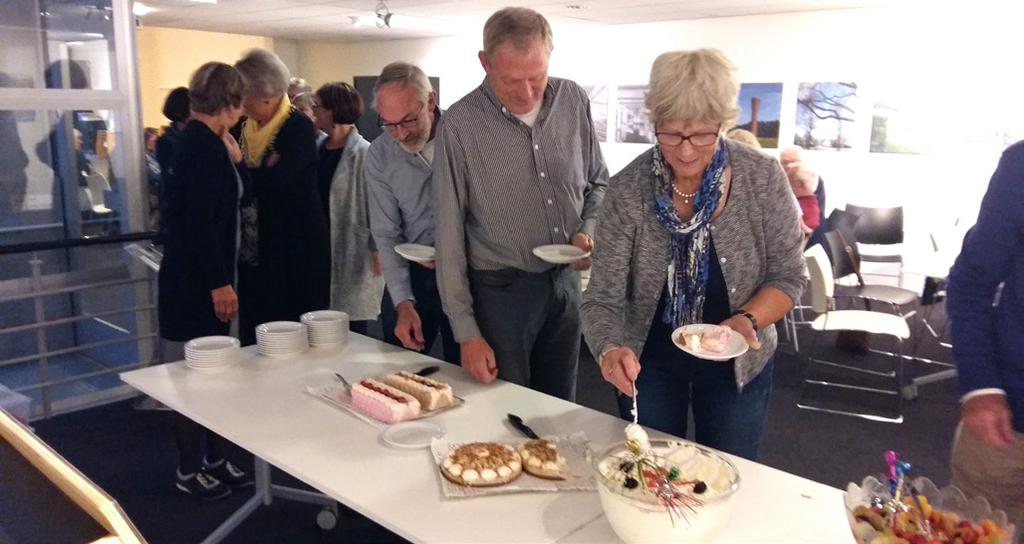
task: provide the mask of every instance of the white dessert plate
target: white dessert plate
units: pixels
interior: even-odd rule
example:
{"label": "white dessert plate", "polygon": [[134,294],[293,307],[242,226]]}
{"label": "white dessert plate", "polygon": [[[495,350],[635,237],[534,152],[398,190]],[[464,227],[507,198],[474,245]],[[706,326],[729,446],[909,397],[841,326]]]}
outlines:
{"label": "white dessert plate", "polygon": [[433,438],[443,438],[446,434],[444,429],[436,424],[424,421],[405,421],[387,427],[381,434],[381,439],[388,445],[399,448],[418,449],[429,447]]}
{"label": "white dessert plate", "polygon": [[193,339],[186,343],[185,350],[196,352],[220,352],[235,347],[240,347],[240,343],[238,339],[228,336],[207,336]]}
{"label": "white dessert plate", "polygon": [[583,258],[589,257],[590,253],[570,244],[555,244],[539,246],[532,249],[533,254],[542,260],[554,264],[568,264]]}
{"label": "white dessert plate", "polygon": [[399,255],[408,260],[419,263],[428,262],[435,260],[436,251],[434,247],[420,244],[407,243],[396,245],[394,249]]}
{"label": "white dessert plate", "polygon": [[299,317],[302,323],[310,324],[331,323],[347,320],[349,316],[345,312],[330,310],[322,310],[304,313]]}
{"label": "white dessert plate", "polygon": [[731,331],[729,337],[725,351],[718,353],[714,353],[701,350],[693,351],[687,346],[685,340],[681,337],[693,334],[701,334],[706,328],[718,326],[709,324],[692,324],[680,327],[673,331],[671,337],[672,342],[681,350],[696,357],[708,360],[717,361],[727,361],[743,354],[747,351],[749,346],[743,336],[735,331]]}

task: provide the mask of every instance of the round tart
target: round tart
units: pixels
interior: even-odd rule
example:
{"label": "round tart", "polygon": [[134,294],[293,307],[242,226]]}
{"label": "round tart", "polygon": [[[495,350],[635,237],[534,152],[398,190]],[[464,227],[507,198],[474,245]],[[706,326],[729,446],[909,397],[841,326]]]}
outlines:
{"label": "round tart", "polygon": [[523,469],[530,474],[542,478],[554,480],[563,480],[566,461],[564,457],[558,453],[556,444],[546,440],[538,439],[528,441],[519,446],[518,452],[522,459]]}
{"label": "round tart", "polygon": [[454,483],[465,486],[478,487],[496,486],[506,484],[517,478],[522,473],[522,458],[511,446],[493,442],[475,442],[465,444],[452,450],[442,463],[441,470],[443,476]]}

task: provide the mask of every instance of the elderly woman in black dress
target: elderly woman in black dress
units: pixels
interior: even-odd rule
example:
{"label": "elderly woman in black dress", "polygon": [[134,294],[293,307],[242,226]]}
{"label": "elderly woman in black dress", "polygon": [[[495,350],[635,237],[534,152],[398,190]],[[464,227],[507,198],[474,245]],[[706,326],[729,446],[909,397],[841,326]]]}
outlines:
{"label": "elderly woman in black dress", "polygon": [[239,258],[239,279],[241,300],[239,332],[243,345],[255,343],[255,326],[268,321],[283,320],[297,321],[302,313],[327,308],[329,304],[330,262],[328,227],[317,185],[317,152],[314,126],[309,118],[291,105],[288,96],[289,70],[277,56],[265,50],[253,49],[234,65],[247,83],[247,94],[244,103],[246,118],[241,128],[240,141],[249,187],[242,209],[242,242]]}

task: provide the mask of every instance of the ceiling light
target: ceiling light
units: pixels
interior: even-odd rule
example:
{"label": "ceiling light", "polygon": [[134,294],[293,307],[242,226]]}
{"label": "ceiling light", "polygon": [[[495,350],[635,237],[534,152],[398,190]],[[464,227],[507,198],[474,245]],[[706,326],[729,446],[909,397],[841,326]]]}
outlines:
{"label": "ceiling light", "polygon": [[376,7],[374,12],[377,18],[376,25],[378,28],[391,27],[391,20],[393,15],[384,0],[380,0]]}
{"label": "ceiling light", "polygon": [[217,4],[219,0],[190,0],[195,3],[208,4]]}
{"label": "ceiling light", "polygon": [[141,17],[158,10],[154,8],[140,2],[134,2],[132,9],[133,15]]}

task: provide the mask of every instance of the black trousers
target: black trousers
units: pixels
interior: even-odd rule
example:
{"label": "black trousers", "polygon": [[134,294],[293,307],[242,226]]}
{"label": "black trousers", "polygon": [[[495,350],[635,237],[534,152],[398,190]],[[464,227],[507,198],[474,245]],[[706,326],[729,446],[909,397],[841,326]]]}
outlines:
{"label": "black trousers", "polygon": [[575,398],[581,331],[579,312],[581,293],[578,274],[563,265],[541,273],[532,273],[510,268],[490,271],[470,270],[469,276],[476,320],[483,336],[495,352],[499,378],[571,401]]}
{"label": "black trousers", "polygon": [[[443,359],[449,363],[460,364],[459,344],[455,340],[450,323],[444,312],[437,286],[436,272],[411,262],[409,266],[411,285],[416,302],[415,306],[421,320],[425,346],[423,352],[428,352],[439,335],[442,343]],[[381,317],[384,339],[388,343],[401,347],[401,342],[394,333],[397,317],[394,302],[386,288],[382,303]]]}

